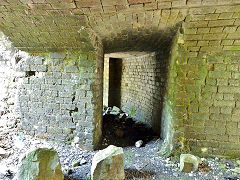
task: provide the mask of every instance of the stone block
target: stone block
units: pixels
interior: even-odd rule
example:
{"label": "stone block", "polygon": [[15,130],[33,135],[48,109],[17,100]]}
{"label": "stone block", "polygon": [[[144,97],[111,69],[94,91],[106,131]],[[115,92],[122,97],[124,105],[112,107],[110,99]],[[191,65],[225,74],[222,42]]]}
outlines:
{"label": "stone block", "polygon": [[47,70],[47,66],[45,65],[40,65],[36,66],[36,71],[41,72],[46,72]]}
{"label": "stone block", "polygon": [[61,53],[53,52],[51,53],[50,54],[50,58],[53,59],[63,59],[67,56],[66,55],[65,53]]}
{"label": "stone block", "polygon": [[85,8],[86,6],[86,8],[93,7],[101,7],[101,2],[98,0],[80,0],[82,1],[78,1],[76,2],[77,6],[77,7],[81,8]]}
{"label": "stone block", "polygon": [[225,121],[229,119],[231,119],[231,115],[227,114],[211,114],[210,117],[211,120],[220,121]]}
{"label": "stone block", "polygon": [[234,40],[222,40],[221,44],[224,45],[233,45]]}
{"label": "stone block", "polygon": [[59,97],[64,98],[68,97],[72,97],[73,93],[74,92],[69,93],[71,92],[59,92]]}
{"label": "stone block", "polygon": [[225,106],[230,107],[234,107],[235,105],[235,101],[228,101],[225,100],[221,101],[214,101],[214,105],[217,106],[223,106],[224,107]]}
{"label": "stone block", "polygon": [[208,26],[209,27],[217,27],[230,26],[234,25],[234,20],[230,19],[231,20],[219,20],[209,21]]}
{"label": "stone block", "polygon": [[225,46],[224,45],[223,50],[239,51],[240,50],[240,46]]}
{"label": "stone block", "polygon": [[33,63],[37,65],[42,65],[43,63],[43,58],[39,57],[37,57],[33,59]]}
{"label": "stone block", "polygon": [[60,2],[62,3],[58,3],[56,4],[52,3],[51,5],[53,8],[54,9],[72,9],[76,8],[75,3],[68,3]]}
{"label": "stone block", "polygon": [[222,79],[226,79],[231,78],[231,72],[220,72],[210,71],[209,74],[209,78],[220,78],[221,76]]}
{"label": "stone block", "polygon": [[237,28],[237,26],[233,27],[225,27],[223,31],[223,32],[228,33],[232,33],[236,32]]}
{"label": "stone block", "polygon": [[178,7],[182,7],[186,6],[186,0],[178,0],[176,1],[172,1],[172,7],[176,7],[174,8]]}
{"label": "stone block", "polygon": [[184,40],[189,41],[187,40],[192,40],[190,41],[195,40],[202,40],[202,35],[198,35],[190,34],[192,35],[188,34],[184,36]]}
{"label": "stone block", "polygon": [[180,171],[185,172],[192,172],[197,171],[200,160],[201,159],[196,157],[196,156],[189,154],[181,154],[180,157]]}
{"label": "stone block", "polygon": [[20,167],[18,171],[18,179],[21,180],[25,180],[30,179],[35,180],[39,179],[52,180],[63,180],[64,176],[61,170],[60,160],[56,151],[52,149],[42,148],[40,148],[35,150],[24,156],[25,157],[21,160],[21,164]]}
{"label": "stone block", "polygon": [[217,20],[219,16],[219,14],[217,13],[215,14],[206,14],[205,16],[205,20]]}
{"label": "stone block", "polygon": [[189,28],[203,28],[208,27],[208,21],[195,21],[193,22],[189,22],[184,25],[185,26]]}
{"label": "stone block", "polygon": [[150,0],[129,0],[129,2],[128,0],[129,4],[135,4],[148,3],[152,1]]}
{"label": "stone block", "polygon": [[219,19],[231,19],[234,13],[232,12],[224,12],[226,13],[221,13],[218,18]]}
{"label": "stone block", "polygon": [[64,72],[69,73],[74,73],[78,72],[78,68],[75,66],[68,66],[64,67]]}
{"label": "stone block", "polygon": [[202,34],[209,33],[210,29],[211,28],[198,28],[198,29],[197,33],[200,34]]}
{"label": "stone block", "polygon": [[227,39],[234,39],[239,40],[240,33],[238,32],[234,33],[230,33],[227,35]]}
{"label": "stone block", "polygon": [[107,149],[101,150],[95,154],[92,161],[91,174],[92,180],[98,180],[102,179],[111,180],[109,179],[121,180],[125,179],[124,166],[124,158],[123,149],[119,147],[116,147],[112,145],[111,145],[106,148]]}
{"label": "stone block", "polygon": [[187,34],[196,34],[197,32],[197,28],[189,28],[191,29],[187,28],[185,30],[184,28],[184,33]]}
{"label": "stone block", "polygon": [[204,34],[202,39],[205,40],[221,40],[225,38],[226,36],[226,34],[220,33],[216,34]]}

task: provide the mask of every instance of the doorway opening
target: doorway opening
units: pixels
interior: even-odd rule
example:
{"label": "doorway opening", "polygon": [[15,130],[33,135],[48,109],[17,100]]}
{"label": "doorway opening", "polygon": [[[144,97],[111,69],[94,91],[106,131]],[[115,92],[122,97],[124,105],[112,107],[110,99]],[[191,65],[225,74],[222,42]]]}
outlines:
{"label": "doorway opening", "polygon": [[103,101],[105,109],[103,119],[103,148],[109,144],[114,144],[118,146],[129,146],[134,145],[137,140],[142,140],[146,143],[155,137],[160,137],[161,121],[161,104],[162,99],[161,94],[162,89],[160,74],[160,65],[154,52],[122,52],[120,53],[116,53],[106,54],[104,60],[104,84]]}
{"label": "doorway opening", "polygon": [[108,98],[108,107],[112,107],[115,106],[120,108],[121,106],[121,88],[122,70],[122,59],[120,58],[109,58],[109,81]]}

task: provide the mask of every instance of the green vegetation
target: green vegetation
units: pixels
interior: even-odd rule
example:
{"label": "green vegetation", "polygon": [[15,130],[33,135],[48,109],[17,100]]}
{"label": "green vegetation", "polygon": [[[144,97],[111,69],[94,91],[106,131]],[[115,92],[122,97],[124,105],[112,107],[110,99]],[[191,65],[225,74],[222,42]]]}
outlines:
{"label": "green vegetation", "polygon": [[136,112],[135,108],[132,108],[130,114],[129,113],[130,117],[133,117]]}

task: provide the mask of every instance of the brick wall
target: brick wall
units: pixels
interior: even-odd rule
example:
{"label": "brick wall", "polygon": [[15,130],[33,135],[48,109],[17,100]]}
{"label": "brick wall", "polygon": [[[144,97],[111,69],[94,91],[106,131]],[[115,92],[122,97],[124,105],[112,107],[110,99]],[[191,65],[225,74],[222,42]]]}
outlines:
{"label": "brick wall", "polygon": [[34,55],[30,55],[13,48],[10,42],[5,38],[0,41],[0,45],[2,45],[0,67],[0,79],[4,86],[1,88],[1,109],[3,103],[6,110],[11,110],[11,105],[20,116],[20,128],[28,134],[64,142],[71,142],[75,137],[79,137],[79,147],[90,149],[96,148],[101,137],[102,103],[103,55],[101,44],[97,43],[96,38],[92,41],[95,47],[95,51],[80,52],[49,53]]}
{"label": "brick wall", "polygon": [[122,62],[123,67],[122,68],[121,94],[121,107],[125,112],[130,113],[133,108],[136,112],[133,117],[138,121],[146,123],[153,127],[154,131],[159,134],[160,133],[161,111],[161,100],[162,102],[161,88],[162,88],[160,75],[161,69],[160,62],[157,61],[155,53],[151,53],[143,56],[138,57],[124,58]]}
{"label": "brick wall", "polygon": [[18,91],[18,97],[20,105],[21,117],[21,123],[22,129],[31,134],[41,137],[45,137],[65,142],[72,140],[76,136],[81,138],[80,144],[91,146],[93,142],[93,122],[89,120],[94,119],[94,111],[92,102],[93,94],[91,85],[93,80],[93,70],[94,64],[92,55],[90,54],[79,53],[75,54],[72,53],[67,55],[64,53],[50,53],[50,55],[46,57],[33,57],[24,62],[19,62],[19,70],[26,74]]}
{"label": "brick wall", "polygon": [[[161,61],[156,59],[155,53],[144,53],[144,55],[140,55],[132,56],[125,58],[112,59],[105,61],[105,70],[107,74],[105,79],[107,79],[107,76],[112,77],[118,78],[119,85],[118,89],[120,94],[115,94],[111,95],[119,98],[118,103],[121,109],[125,112],[129,113],[133,110],[135,110],[134,119],[141,122],[148,124],[153,127],[155,131],[159,134],[160,133],[161,111],[161,105],[163,93],[164,85],[161,78]],[[118,68],[121,75],[120,77],[115,77],[117,70],[113,70],[109,70],[107,65],[109,61],[113,63],[108,67],[114,69],[113,64]],[[109,84],[107,82],[107,87],[109,86],[109,93],[111,93],[111,86],[116,85],[109,80]],[[119,61],[121,63],[115,63]],[[110,99],[109,102],[113,102]],[[110,95],[108,98],[111,98]],[[107,95],[104,96],[107,97]]]}
{"label": "brick wall", "polygon": [[[0,32],[0,82],[1,86],[0,95],[0,117],[3,118],[7,118],[16,121],[19,117],[19,108],[16,107],[17,102],[16,101],[16,93],[18,86],[19,83],[21,83],[21,79],[25,74],[20,72],[16,72],[15,69],[16,62],[20,61],[22,59],[26,59],[29,57],[27,53],[20,51],[13,47],[11,43],[8,39],[4,34]],[[4,117],[1,115],[5,115]]]}
{"label": "brick wall", "polygon": [[[176,42],[171,53],[172,57],[168,71],[167,93],[164,97],[162,119],[162,137],[177,142],[183,137],[196,152],[206,148],[208,153],[212,154],[231,155],[239,155],[239,121],[238,117],[239,93],[238,59],[240,47],[240,9],[239,0],[170,0],[153,2],[149,0],[128,1],[119,1],[112,4],[105,3],[101,5],[84,3],[75,7],[68,2],[66,8],[57,6],[53,3],[29,3],[25,4],[18,0],[18,5],[14,2],[1,3],[1,19],[0,26],[12,39],[17,47],[34,52],[60,50],[78,51],[80,48],[83,52],[96,51],[89,42],[88,29],[86,24],[90,24],[92,28],[103,40],[105,52],[109,52],[125,50],[157,50],[165,47],[167,40],[177,31],[172,31],[179,22],[182,26]],[[94,109],[94,139],[100,138],[101,117],[102,69],[101,50],[98,50],[91,72],[96,80],[92,82],[93,97],[89,106]],[[79,18],[83,20],[79,25]]]}
{"label": "brick wall", "polygon": [[232,6],[222,8],[219,7],[197,8],[191,9],[183,25],[183,32],[179,34],[177,44],[172,51],[172,56],[171,65],[169,68],[168,93],[166,104],[164,111],[169,113],[164,121],[170,124],[175,133],[174,141],[179,142],[183,136],[193,151],[219,155],[223,155],[238,156],[240,152],[240,123],[238,110],[239,100],[239,50],[238,45],[239,33],[238,29],[239,12],[239,8]]}

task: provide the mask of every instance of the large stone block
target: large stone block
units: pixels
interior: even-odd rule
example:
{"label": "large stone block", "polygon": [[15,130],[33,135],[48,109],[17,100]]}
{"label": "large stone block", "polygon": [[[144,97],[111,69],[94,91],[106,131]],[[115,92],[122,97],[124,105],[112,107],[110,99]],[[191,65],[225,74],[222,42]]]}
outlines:
{"label": "large stone block", "polygon": [[123,149],[120,147],[116,147],[112,145],[111,145],[106,148],[107,149],[102,150],[95,154],[92,161],[91,174],[92,180],[110,180],[112,179],[117,180],[121,180],[125,179],[124,166],[124,158]]}
{"label": "large stone block", "polygon": [[189,154],[181,154],[180,159],[180,171],[185,172],[189,172],[193,171],[193,172],[197,170],[198,169],[198,165],[200,160],[196,156]]}
{"label": "large stone block", "polygon": [[40,148],[31,152],[24,157],[21,162],[21,165],[18,172],[18,180],[38,180],[42,179],[47,180],[63,180],[64,178],[61,168],[60,161],[57,153],[54,149]]}

